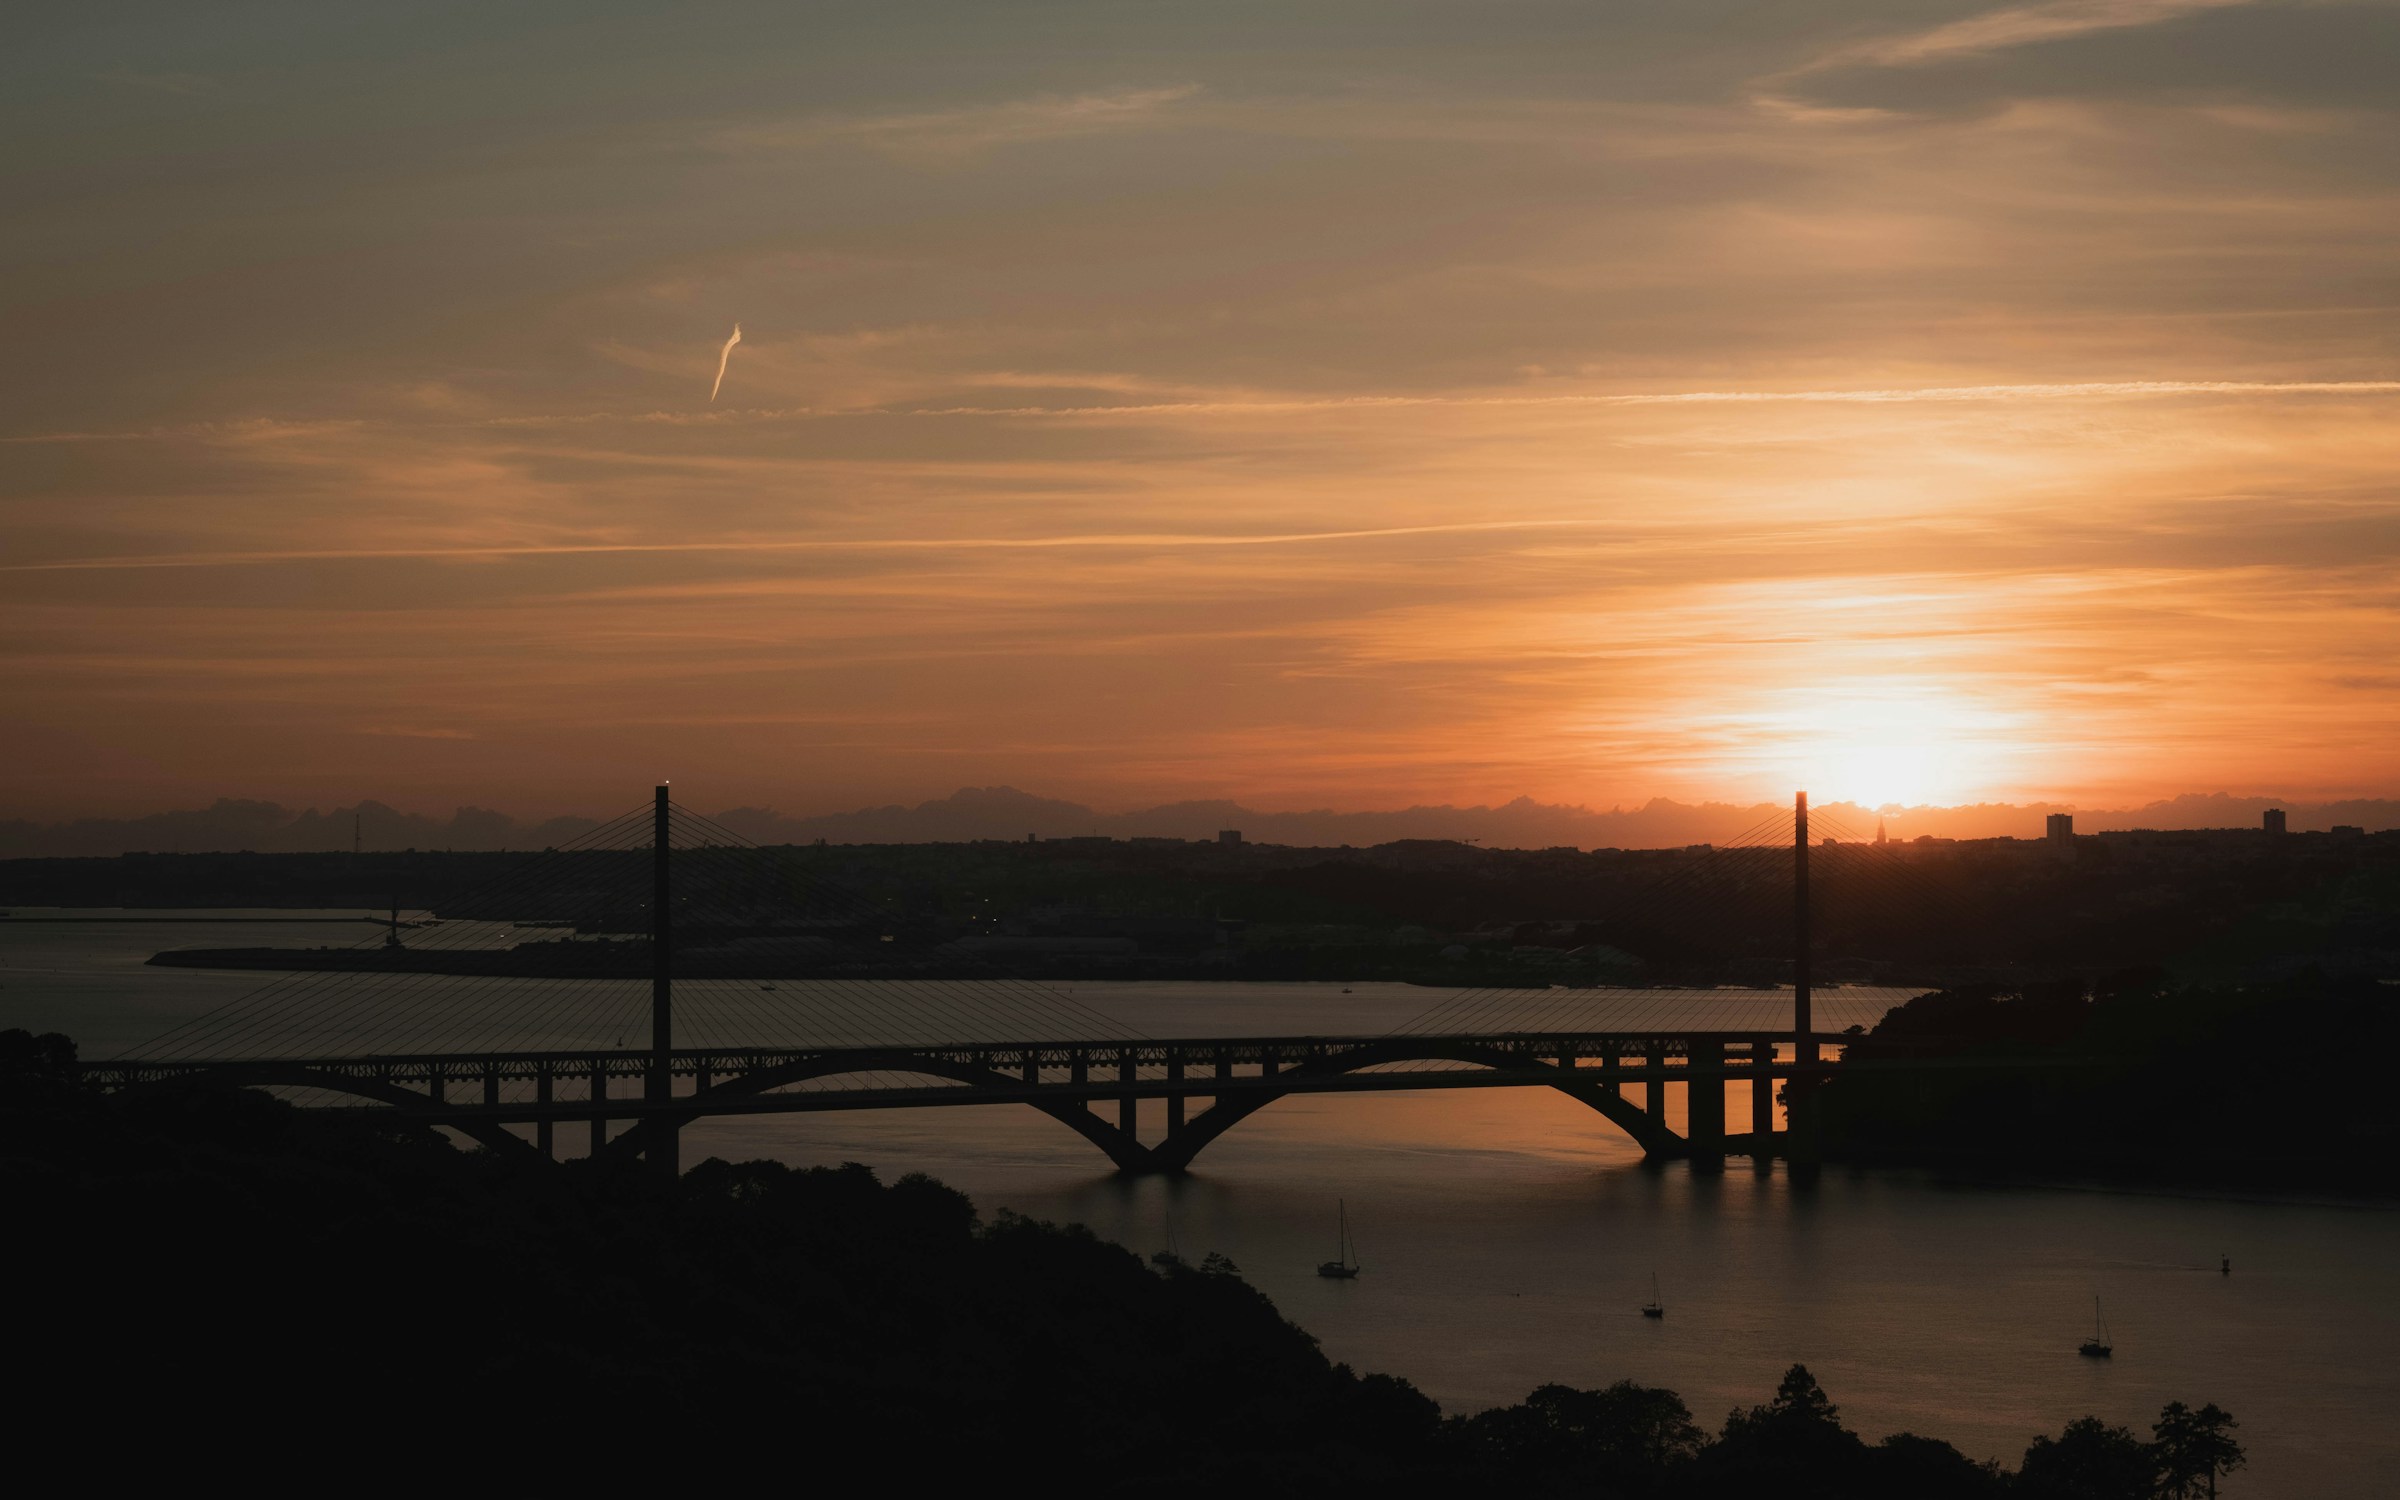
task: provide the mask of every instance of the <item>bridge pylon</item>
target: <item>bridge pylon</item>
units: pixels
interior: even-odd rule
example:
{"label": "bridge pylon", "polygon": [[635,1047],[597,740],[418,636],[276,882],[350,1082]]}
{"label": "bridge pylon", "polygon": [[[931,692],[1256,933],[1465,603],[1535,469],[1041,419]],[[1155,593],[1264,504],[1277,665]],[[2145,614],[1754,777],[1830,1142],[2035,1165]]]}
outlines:
{"label": "bridge pylon", "polygon": [[[661,782],[655,789],[653,811],[653,882],[651,928],[652,983],[650,1056],[645,1081],[645,1100],[655,1108],[662,1108],[672,1099],[674,1083],[673,1030],[673,902],[671,868],[672,839],[669,785]],[[661,1115],[644,1121],[644,1155],[656,1178],[669,1187],[680,1179],[678,1124]]]}
{"label": "bridge pylon", "polygon": [[1818,1115],[1815,1093],[1817,1080],[1811,1071],[1821,1056],[1813,1028],[1811,963],[1813,942],[1809,857],[1810,851],[1808,794],[1803,789],[1794,795],[1794,1072],[1786,1084],[1786,1159],[1797,1170],[1813,1170],[1819,1159]]}

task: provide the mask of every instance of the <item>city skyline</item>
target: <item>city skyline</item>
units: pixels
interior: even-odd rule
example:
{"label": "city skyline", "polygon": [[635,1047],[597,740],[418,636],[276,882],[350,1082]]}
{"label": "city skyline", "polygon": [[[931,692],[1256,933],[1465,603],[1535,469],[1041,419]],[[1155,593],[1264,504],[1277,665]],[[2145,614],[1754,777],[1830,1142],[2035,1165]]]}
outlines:
{"label": "city skyline", "polygon": [[[732,833],[759,843],[911,844],[985,840],[1112,838],[1215,841],[1229,829],[1250,841],[1305,847],[1370,846],[1408,840],[1458,841],[1499,849],[1662,849],[1740,838],[1777,804],[1684,803],[1666,799],[1601,807],[1541,803],[1524,797],[1496,805],[1418,805],[1404,808],[1266,807],[1231,799],[1106,808],[1001,786],[961,788],[941,798],[850,808],[761,805],[719,806],[713,816]],[[120,853],[433,849],[492,850],[537,848],[571,841],[601,824],[607,808],[537,818],[472,804],[449,809],[401,808],[371,798],[320,807],[234,799],[128,817],[47,821],[0,818],[0,858],[112,856]],[[2219,794],[2180,796],[2128,809],[1999,803],[1949,807],[1817,801],[1821,834],[1838,842],[2054,838],[2062,817],[2073,834],[2185,831],[2381,832],[2400,827],[2400,799],[2325,801]]]}

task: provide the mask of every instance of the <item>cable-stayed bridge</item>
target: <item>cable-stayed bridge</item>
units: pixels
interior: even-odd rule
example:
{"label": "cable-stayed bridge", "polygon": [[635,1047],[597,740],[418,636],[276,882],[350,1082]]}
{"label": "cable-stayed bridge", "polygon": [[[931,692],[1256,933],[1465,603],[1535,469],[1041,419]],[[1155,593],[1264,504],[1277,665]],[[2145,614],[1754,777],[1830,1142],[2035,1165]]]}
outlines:
{"label": "cable-stayed bridge", "polygon": [[387,933],[355,948],[213,954],[222,966],[278,968],[281,977],[118,1058],[84,1064],[86,1079],[108,1090],[211,1086],[271,1089],[308,1108],[382,1113],[511,1152],[575,1150],[677,1171],[680,1127],[707,1116],[1001,1104],[1034,1107],[1078,1131],[1123,1171],[1181,1171],[1227,1128],[1292,1094],[1505,1087],[1552,1088],[1587,1106],[1653,1156],[1717,1167],[1728,1157],[1812,1159],[1812,1086],[1840,1068],[1842,1044],[1916,989],[1812,984],[1810,830],[1807,801],[1663,877],[1622,924],[1672,948],[1670,915],[1707,926],[1733,903],[1766,901],[1782,908],[1787,984],[1459,990],[1396,1026],[1366,1034],[1149,1036],[1062,988],[1000,974],[904,913],[818,878],[805,851],[763,849],[672,802],[662,785],[651,803],[412,923],[395,911]]}

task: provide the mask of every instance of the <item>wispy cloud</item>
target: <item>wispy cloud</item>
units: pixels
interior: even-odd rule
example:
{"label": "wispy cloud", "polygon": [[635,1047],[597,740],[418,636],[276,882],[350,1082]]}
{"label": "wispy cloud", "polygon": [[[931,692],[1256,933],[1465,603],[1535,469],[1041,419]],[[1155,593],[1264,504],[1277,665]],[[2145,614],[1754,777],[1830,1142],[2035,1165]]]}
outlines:
{"label": "wispy cloud", "polygon": [[[372,429],[434,431],[446,428],[498,430],[612,426],[715,427],[873,419],[1108,419],[1498,408],[1560,409],[1741,405],[1941,405],[2129,401],[2204,398],[2382,397],[2400,395],[2400,380],[2216,380],[2037,382],[1945,386],[1619,392],[1457,392],[1234,396],[1086,404],[966,405],[873,405],[826,407],[737,408],[708,412],[653,410],[508,415],[467,421],[346,419],[322,422],[265,418],[110,431],[76,431],[0,436],[0,444],[52,444],[187,441],[247,444]],[[1008,372],[975,380],[991,386],[1099,386],[1112,382],[1131,392],[1152,384],[1125,377]]]}
{"label": "wispy cloud", "polygon": [[1900,67],[2044,43],[2095,32],[2143,27],[2169,22],[2194,13],[2253,4],[2257,0],[2054,0],[2050,3],[2007,7],[1924,30],[1881,37],[1831,51],[1812,62],[1806,70],[1857,65]]}
{"label": "wispy cloud", "polygon": [[218,553],[193,552],[76,559],[0,565],[0,572],[49,572],[130,569],[237,567],[282,563],[395,560],[480,560],[528,557],[701,554],[1024,551],[1067,549],[1157,549],[1259,547],[1436,535],[1553,530],[1594,530],[1615,524],[1593,519],[1532,518],[1332,530],[1261,533],[1121,532],[1013,537],[998,536],[747,539],[705,542],[612,542],[274,550]]}
{"label": "wispy cloud", "polygon": [[992,148],[1105,134],[1152,125],[1166,111],[1203,93],[1200,84],[1186,84],[1036,97],[957,109],[898,113],[806,116],[789,120],[747,122],[721,128],[710,138],[719,149],[732,152],[786,151],[848,141],[899,154],[939,157],[971,154]]}
{"label": "wispy cloud", "polygon": [[970,405],[752,409],[710,413],[659,411],[492,418],[494,427],[609,424],[714,425],[870,418],[1125,418],[1460,408],[1542,408],[1818,404],[1877,405],[2103,401],[2207,397],[2386,396],[2400,394],[2400,380],[2298,381],[2196,380],[2137,380],[2129,381],[1991,384],[1960,386],[1626,392],[1357,394],[1326,396],[1269,396],[1071,405]]}

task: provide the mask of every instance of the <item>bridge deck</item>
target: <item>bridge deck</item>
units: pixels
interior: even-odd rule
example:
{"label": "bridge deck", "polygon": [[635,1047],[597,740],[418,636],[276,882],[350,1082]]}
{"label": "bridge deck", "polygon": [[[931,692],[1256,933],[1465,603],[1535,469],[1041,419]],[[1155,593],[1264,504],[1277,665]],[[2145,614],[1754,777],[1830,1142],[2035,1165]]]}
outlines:
{"label": "bridge deck", "polygon": [[[614,1082],[650,1079],[652,1054],[630,1049],[271,1058],[96,1061],[83,1066],[86,1081],[110,1091],[179,1081],[326,1091],[341,1101],[316,1107],[355,1110],[405,1109],[438,1123],[470,1120],[493,1124],[1008,1103],[1220,1098],[1301,1093],[1684,1082],[1699,1071],[1726,1081],[1824,1071],[1828,1064],[1797,1065],[1790,1035],[1730,1032],[1211,1037],[1111,1042],[1043,1041],[934,1047],[898,1045],[676,1050],[670,1054],[673,1088],[666,1099],[609,1094]],[[1815,1040],[1829,1055],[1853,1038],[1821,1033]],[[788,1075],[791,1082],[743,1086]]]}
{"label": "bridge deck", "polygon": [[[1790,1049],[1791,1032],[1678,1030],[1657,1032],[1531,1032],[1179,1038],[1124,1041],[1033,1041],[932,1046],[908,1042],[803,1044],[781,1047],[676,1049],[668,1055],[676,1078],[723,1077],[807,1059],[880,1059],[871,1066],[889,1072],[891,1059],[900,1056],[1009,1071],[1126,1064],[1147,1070],[1199,1063],[1255,1068],[1272,1063],[1279,1068],[1374,1047],[1470,1046],[1494,1052],[1603,1066],[1611,1059],[1635,1060],[1655,1052],[1678,1071],[1688,1063],[1693,1043]],[[644,1048],[340,1055],[98,1060],[80,1065],[85,1080],[109,1090],[234,1069],[297,1069],[327,1076],[369,1078],[404,1083],[578,1076],[601,1072],[612,1078],[647,1076],[653,1055]],[[1848,1034],[1819,1032],[1813,1038],[1823,1049],[1837,1049],[1856,1039]]]}

